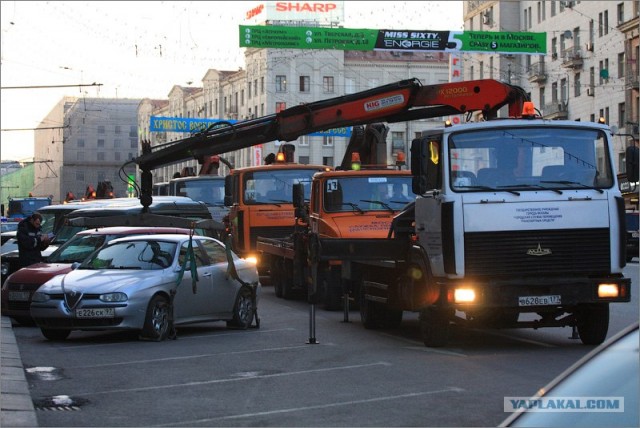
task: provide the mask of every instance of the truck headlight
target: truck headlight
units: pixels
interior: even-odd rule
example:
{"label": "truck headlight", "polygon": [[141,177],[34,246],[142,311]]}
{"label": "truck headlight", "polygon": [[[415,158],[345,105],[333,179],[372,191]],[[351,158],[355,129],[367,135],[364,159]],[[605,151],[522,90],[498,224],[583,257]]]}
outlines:
{"label": "truck headlight", "polygon": [[474,290],[469,288],[456,288],[454,291],[454,303],[471,303],[475,302],[476,298],[476,294]]}
{"label": "truck headlight", "polygon": [[619,288],[617,284],[610,284],[604,283],[598,285],[598,298],[615,298],[619,297],[620,292]]}

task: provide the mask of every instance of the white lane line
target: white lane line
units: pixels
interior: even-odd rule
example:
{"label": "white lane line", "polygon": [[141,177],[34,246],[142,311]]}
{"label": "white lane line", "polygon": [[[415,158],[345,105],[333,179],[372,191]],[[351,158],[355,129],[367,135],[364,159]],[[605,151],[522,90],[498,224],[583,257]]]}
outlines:
{"label": "white lane line", "polygon": [[159,426],[178,426],[182,425],[193,426],[204,423],[219,420],[228,420],[246,418],[267,416],[279,414],[301,412],[312,410],[324,409],[331,408],[386,401],[410,398],[428,395],[438,394],[452,392],[465,392],[462,388],[451,387],[439,390],[425,391],[392,396],[378,397],[367,399],[357,400],[319,405],[294,408],[277,410],[226,416],[188,421],[175,422],[170,424],[156,425]]}
{"label": "white lane line", "polygon": [[87,396],[133,392],[148,391],[172,388],[191,387],[195,386],[219,384],[244,381],[249,380],[274,378],[290,376],[303,375],[314,373],[318,373],[341,370],[357,369],[376,366],[389,366],[392,364],[385,362],[376,362],[367,364],[332,367],[275,374],[259,375],[251,377],[244,377],[224,379],[219,379],[204,381],[198,381],[175,384],[144,387],[119,389],[103,391],[94,391],[75,394],[73,395]]}
{"label": "white lane line", "polygon": [[84,366],[74,366],[66,369],[76,369],[101,368],[115,366],[138,364],[146,364],[158,362],[162,362],[184,360],[203,358],[215,357],[227,355],[234,355],[255,353],[268,352],[309,348],[309,345],[305,344],[296,346],[271,348],[263,348],[251,350],[235,351],[224,352],[205,354],[192,355],[177,357],[170,357],[164,358],[128,361]]}
{"label": "white lane line", "polygon": [[[297,329],[288,327],[290,328],[263,330],[252,330],[222,333],[213,333],[204,335],[190,336],[180,336],[178,330],[178,340],[184,340],[206,338],[208,339],[232,335],[249,334],[269,333],[285,331],[294,331]],[[125,343],[136,343],[140,340],[133,340],[129,341],[124,341],[95,344],[77,345],[67,346],[63,345],[55,347],[55,349],[65,350],[70,349],[88,349],[94,347],[102,347],[116,345],[121,345]]]}
{"label": "white lane line", "polygon": [[483,330],[475,329],[471,329],[469,330],[490,335],[506,338],[512,340],[535,345],[543,347],[554,348],[558,346],[551,344],[533,340],[529,339],[521,338],[503,333],[500,333],[496,331]]}

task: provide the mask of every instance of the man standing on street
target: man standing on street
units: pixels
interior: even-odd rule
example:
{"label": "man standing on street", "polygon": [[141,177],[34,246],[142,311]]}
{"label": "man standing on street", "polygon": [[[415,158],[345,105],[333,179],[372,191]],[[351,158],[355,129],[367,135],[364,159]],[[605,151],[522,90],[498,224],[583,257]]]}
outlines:
{"label": "man standing on street", "polygon": [[19,223],[16,235],[18,243],[19,257],[19,263],[21,268],[43,261],[41,251],[47,248],[49,244],[49,236],[41,234],[41,227],[42,217],[39,213],[35,213],[24,219]]}

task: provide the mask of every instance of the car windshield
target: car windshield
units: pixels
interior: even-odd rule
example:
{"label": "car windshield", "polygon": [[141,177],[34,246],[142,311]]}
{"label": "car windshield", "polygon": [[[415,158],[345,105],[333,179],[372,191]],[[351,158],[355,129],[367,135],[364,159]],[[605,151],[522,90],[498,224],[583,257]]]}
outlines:
{"label": "car windshield", "polygon": [[614,182],[608,155],[608,140],[604,132],[599,130],[559,127],[508,129],[495,128],[456,133],[451,136],[448,155],[452,190],[460,192],[467,192],[493,190],[530,190],[551,189],[557,191],[568,189],[594,188],[599,189],[610,188]]}
{"label": "car windshield", "polygon": [[401,209],[408,203],[414,200],[415,196],[411,189],[411,176],[398,177],[380,176],[372,176],[368,177],[337,177],[326,180],[323,192],[325,212],[343,212],[377,210],[397,211]]}
{"label": "car windshield", "polygon": [[49,263],[68,263],[81,262],[97,249],[103,245],[106,239],[107,235],[76,235],[51,254],[47,259]]}
{"label": "car windshield", "polygon": [[101,270],[108,269],[156,270],[170,267],[173,263],[176,253],[177,244],[174,242],[167,242],[154,239],[142,240],[118,242],[105,246],[85,260],[80,267],[82,269]]}

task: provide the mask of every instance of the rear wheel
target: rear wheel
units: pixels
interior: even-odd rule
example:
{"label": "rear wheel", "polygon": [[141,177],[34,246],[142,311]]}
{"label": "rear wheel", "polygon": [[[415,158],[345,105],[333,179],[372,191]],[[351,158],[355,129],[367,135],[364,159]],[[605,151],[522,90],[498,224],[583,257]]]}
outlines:
{"label": "rear wheel", "polygon": [[169,312],[169,303],[167,298],[161,295],[156,295],[151,300],[148,306],[144,325],[142,335],[144,338],[156,341],[161,341],[167,338],[170,329]]}
{"label": "rear wheel", "polygon": [[582,343],[586,345],[599,345],[606,339],[609,323],[609,303],[602,304],[591,304],[580,305],[576,313],[577,327]]}
{"label": "rear wheel", "polygon": [[41,328],[41,331],[44,337],[52,341],[62,341],[66,339],[70,334],[71,330],[65,330],[51,329]]}
{"label": "rear wheel", "polygon": [[242,287],[238,294],[233,311],[233,320],[227,322],[227,326],[232,328],[247,329],[253,322],[255,311],[255,303],[252,291],[247,287]]}

